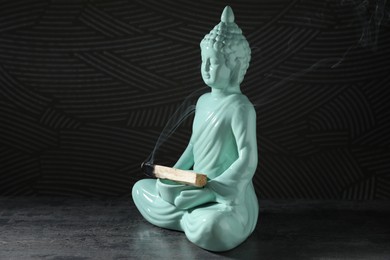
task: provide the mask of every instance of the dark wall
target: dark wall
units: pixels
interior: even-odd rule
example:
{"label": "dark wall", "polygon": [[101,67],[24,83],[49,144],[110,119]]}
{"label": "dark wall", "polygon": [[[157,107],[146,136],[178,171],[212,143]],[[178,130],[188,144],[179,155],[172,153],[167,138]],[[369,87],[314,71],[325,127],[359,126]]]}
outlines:
{"label": "dark wall", "polygon": [[[120,196],[129,194],[133,183],[144,177],[138,167],[152,151],[157,138],[171,115],[187,96],[204,86],[200,74],[200,41],[218,22],[226,1],[151,1],[1,1],[0,10],[0,195]],[[274,1],[237,1],[228,1],[235,12],[237,24],[242,28],[252,48],[252,61],[241,89],[256,106],[258,121],[259,166],[254,181],[257,193],[262,198],[377,199],[390,199],[390,154],[389,109],[390,51],[389,8],[385,1]],[[185,147],[190,134],[191,120],[187,120],[162,146],[155,158],[160,163],[171,166]]]}

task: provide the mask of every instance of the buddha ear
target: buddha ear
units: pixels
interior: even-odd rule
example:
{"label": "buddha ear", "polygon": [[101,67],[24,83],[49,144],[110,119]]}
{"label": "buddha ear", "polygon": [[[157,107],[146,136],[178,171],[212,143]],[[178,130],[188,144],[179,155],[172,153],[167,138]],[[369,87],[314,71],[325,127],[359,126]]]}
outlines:
{"label": "buddha ear", "polygon": [[233,69],[232,70],[231,77],[230,81],[232,85],[239,85],[239,81],[241,65],[241,61],[236,56],[234,63],[235,61],[235,65]]}

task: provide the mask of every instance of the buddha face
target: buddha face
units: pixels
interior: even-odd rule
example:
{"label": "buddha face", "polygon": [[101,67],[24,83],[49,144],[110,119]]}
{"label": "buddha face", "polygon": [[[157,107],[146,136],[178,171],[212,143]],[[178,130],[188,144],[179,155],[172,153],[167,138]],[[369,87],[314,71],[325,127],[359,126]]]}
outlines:
{"label": "buddha face", "polygon": [[231,86],[231,79],[232,73],[231,69],[226,66],[226,61],[223,53],[216,51],[213,47],[206,46],[201,49],[202,63],[201,67],[201,71],[202,77],[206,85],[212,88],[219,89],[226,89]]}

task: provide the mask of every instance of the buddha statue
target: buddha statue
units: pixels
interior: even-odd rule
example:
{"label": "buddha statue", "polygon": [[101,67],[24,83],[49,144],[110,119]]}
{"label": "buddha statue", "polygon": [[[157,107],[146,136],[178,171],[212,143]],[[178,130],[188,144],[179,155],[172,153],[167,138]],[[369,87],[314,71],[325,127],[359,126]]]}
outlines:
{"label": "buddha statue", "polygon": [[240,86],[249,65],[251,51],[248,43],[241,30],[234,21],[234,15],[232,10],[228,5],[222,13],[221,22],[212,29],[200,43],[202,61],[201,74],[205,84],[210,87],[211,91],[201,96],[198,100],[196,106],[192,134],[187,147],[173,168],[193,171],[206,174],[208,179],[206,186],[199,188],[159,179],[144,179],[137,182],[133,187],[132,194],[135,205],[146,220],[155,225],[160,227],[184,232],[188,239],[200,247],[212,251],[224,251],[232,249],[242,243],[254,231],[257,221],[259,208],[252,181],[257,165],[258,160],[256,136],[256,114],[253,106],[246,96],[241,93]]}

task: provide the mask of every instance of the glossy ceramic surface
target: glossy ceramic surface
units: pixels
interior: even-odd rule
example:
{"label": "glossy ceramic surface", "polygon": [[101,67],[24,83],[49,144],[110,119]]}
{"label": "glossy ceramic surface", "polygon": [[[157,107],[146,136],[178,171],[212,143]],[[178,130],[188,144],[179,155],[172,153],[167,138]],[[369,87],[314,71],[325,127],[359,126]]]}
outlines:
{"label": "glossy ceramic surface", "polygon": [[133,199],[137,207],[146,220],[157,226],[170,229],[183,231],[190,241],[203,248],[213,251],[224,251],[234,248],[245,240],[252,232],[256,226],[258,215],[258,202],[253,188],[252,179],[256,169],[258,160],[256,134],[256,114],[252,104],[240,90],[240,84],[244,77],[250,61],[250,48],[240,29],[235,23],[232,9],[227,6],[222,13],[221,21],[210,33],[205,36],[200,45],[202,60],[201,74],[205,83],[211,88],[211,92],[201,96],[197,102],[192,135],[187,147],[174,167],[186,170],[190,169],[207,175],[210,180],[204,188],[197,188],[159,180],[149,179],[140,180],[133,186]]}

